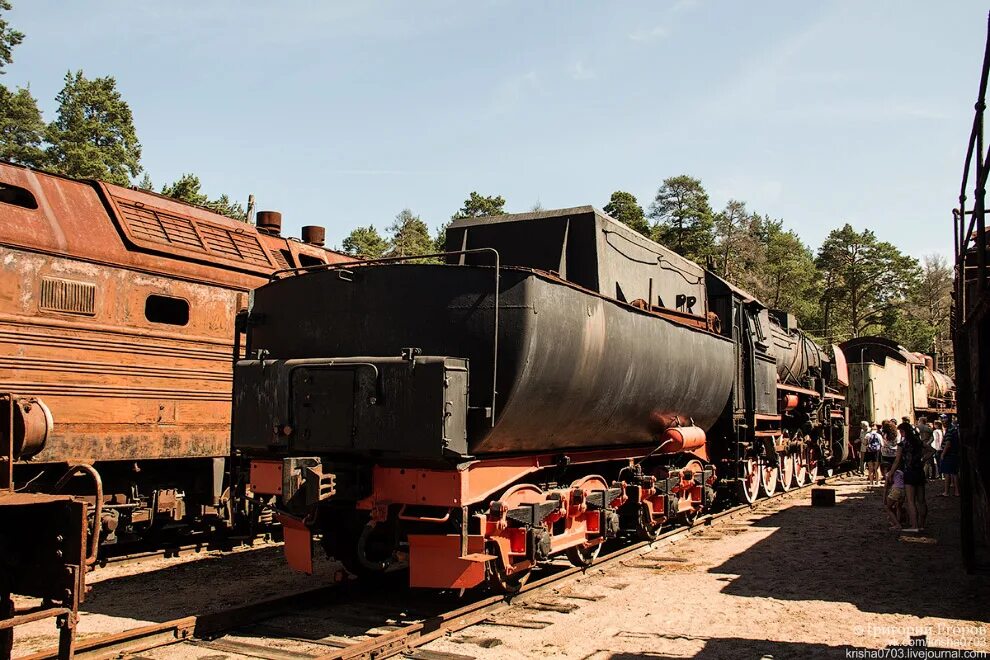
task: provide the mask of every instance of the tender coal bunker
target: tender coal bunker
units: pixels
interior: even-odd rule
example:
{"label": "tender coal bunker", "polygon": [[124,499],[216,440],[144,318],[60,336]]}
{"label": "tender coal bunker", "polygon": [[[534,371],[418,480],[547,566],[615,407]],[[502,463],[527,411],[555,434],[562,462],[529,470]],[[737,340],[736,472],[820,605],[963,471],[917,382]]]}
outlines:
{"label": "tender coal bunker", "polygon": [[38,208],[37,202],[34,196],[31,192],[24,188],[5,183],[0,182],[0,202],[22,207],[33,210]]}
{"label": "tender coal bunker", "polygon": [[189,303],[183,299],[153,294],[146,299],[145,310],[145,316],[149,322],[181,326],[187,325],[189,320]]}

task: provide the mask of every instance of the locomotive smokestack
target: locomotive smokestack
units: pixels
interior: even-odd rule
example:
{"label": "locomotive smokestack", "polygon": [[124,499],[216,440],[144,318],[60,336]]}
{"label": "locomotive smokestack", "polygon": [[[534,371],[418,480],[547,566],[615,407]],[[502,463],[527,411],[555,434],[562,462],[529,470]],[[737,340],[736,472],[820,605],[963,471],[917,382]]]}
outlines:
{"label": "locomotive smokestack", "polygon": [[282,223],[281,213],[276,211],[259,211],[257,214],[257,226],[259,230],[276,236],[280,235]]}
{"label": "locomotive smokestack", "polygon": [[324,246],[325,240],[325,228],[321,226],[303,226],[301,232],[301,237],[304,242],[320,247]]}

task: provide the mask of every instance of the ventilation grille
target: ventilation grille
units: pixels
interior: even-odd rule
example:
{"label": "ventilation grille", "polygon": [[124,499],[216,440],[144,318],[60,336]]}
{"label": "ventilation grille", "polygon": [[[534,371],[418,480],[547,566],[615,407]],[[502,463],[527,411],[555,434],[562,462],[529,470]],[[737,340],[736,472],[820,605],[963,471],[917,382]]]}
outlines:
{"label": "ventilation grille", "polygon": [[124,217],[136,238],[202,251],[204,246],[202,241],[197,234],[192,222],[187,219],[131,204],[127,205],[123,204],[118,200],[121,205]]}
{"label": "ventilation grille", "polygon": [[41,291],[40,308],[43,310],[88,315],[95,315],[95,294],[96,288],[94,284],[46,277],[41,279]]}
{"label": "ventilation grille", "polygon": [[248,224],[245,229],[232,229],[221,225],[183,216],[118,197],[113,198],[121,212],[123,221],[134,239],[168,246],[234,261],[246,262],[269,270],[274,265]]}
{"label": "ventilation grille", "polygon": [[279,269],[287,269],[291,267],[286,256],[283,251],[279,250],[271,250],[270,253],[277,265]]}

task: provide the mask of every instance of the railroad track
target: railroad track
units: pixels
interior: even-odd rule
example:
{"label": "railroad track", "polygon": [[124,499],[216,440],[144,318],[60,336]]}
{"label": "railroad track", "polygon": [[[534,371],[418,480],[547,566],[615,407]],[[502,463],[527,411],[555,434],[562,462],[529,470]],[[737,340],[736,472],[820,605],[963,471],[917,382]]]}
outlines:
{"label": "railroad track", "polygon": [[139,564],[155,559],[174,558],[210,553],[218,553],[222,556],[234,553],[281,546],[282,542],[261,537],[254,539],[245,539],[236,544],[218,544],[215,539],[206,538],[181,544],[173,544],[147,550],[141,550],[124,554],[107,556],[99,558],[95,566],[97,570],[111,566],[119,566]]}
{"label": "railroad track", "polygon": [[[621,562],[695,535],[757,510],[763,504],[804,493],[810,484],[759,500],[753,505],[740,505],[699,519],[693,526],[673,528],[652,542],[636,542],[611,550],[587,569],[554,565],[547,576],[531,582],[509,600],[503,595],[481,596],[466,603],[455,594],[397,589],[376,590],[353,581],[294,592],[205,615],[189,616],[77,643],[76,658],[87,660],[113,658],[175,644],[175,653],[209,650],[264,660],[347,660],[359,658],[383,658],[401,654],[426,660],[465,660],[473,656],[416,652],[418,647],[440,637],[481,623],[521,627],[542,627],[546,621],[507,620],[501,615],[514,608],[542,611],[570,612],[581,606],[564,600],[587,600],[580,595],[559,592],[567,583],[587,572],[603,572]],[[57,648],[17,659],[22,660],[56,660]],[[557,592],[551,601],[546,600],[553,590]],[[832,483],[842,475],[825,480]]]}

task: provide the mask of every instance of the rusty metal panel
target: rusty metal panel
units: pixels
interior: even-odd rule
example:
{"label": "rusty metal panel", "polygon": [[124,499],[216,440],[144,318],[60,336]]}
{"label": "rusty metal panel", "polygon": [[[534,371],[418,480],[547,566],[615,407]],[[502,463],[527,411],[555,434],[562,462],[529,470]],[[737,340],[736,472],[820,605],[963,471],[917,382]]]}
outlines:
{"label": "rusty metal panel", "polygon": [[[303,255],[326,263],[351,259],[318,246],[260,232],[256,227],[154,194],[100,183],[82,182],[0,162],[0,183],[8,193],[0,199],[0,391],[42,398],[53,414],[54,428],[35,462],[134,460],[152,458],[221,457],[228,455],[231,372],[235,314],[246,305],[246,292],[266,282],[270,273]],[[183,314],[152,314],[152,297],[172,302]],[[284,255],[281,260],[267,256],[274,252]]]}

